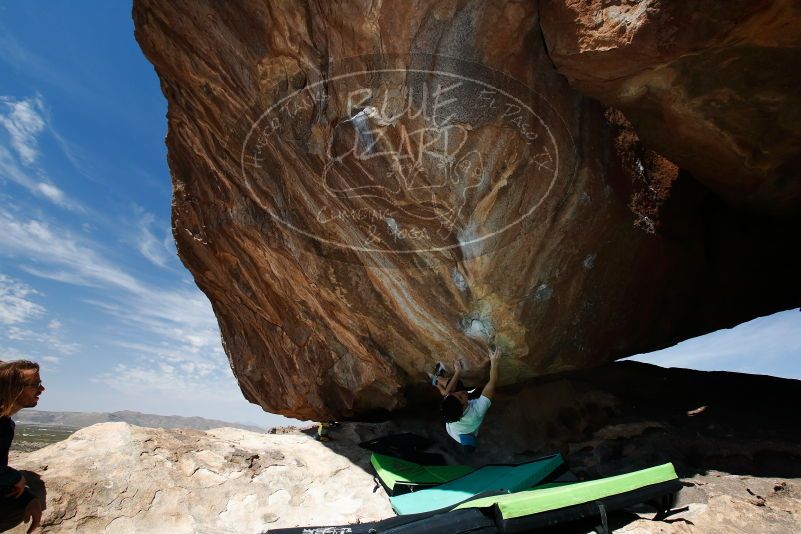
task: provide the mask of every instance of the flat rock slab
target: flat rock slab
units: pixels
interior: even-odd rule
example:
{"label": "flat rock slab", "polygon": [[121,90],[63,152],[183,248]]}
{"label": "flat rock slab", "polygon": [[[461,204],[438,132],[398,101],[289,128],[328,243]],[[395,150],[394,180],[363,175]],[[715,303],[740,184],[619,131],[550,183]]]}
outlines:
{"label": "flat rock slab", "polygon": [[685,510],[671,516],[664,522],[656,522],[645,519],[639,519],[622,526],[614,531],[622,534],[669,533],[687,533],[722,534],[747,533],[784,534],[797,532],[801,523],[801,485],[798,479],[763,478],[732,475],[714,471],[683,480],[686,488],[680,492],[677,506]]}

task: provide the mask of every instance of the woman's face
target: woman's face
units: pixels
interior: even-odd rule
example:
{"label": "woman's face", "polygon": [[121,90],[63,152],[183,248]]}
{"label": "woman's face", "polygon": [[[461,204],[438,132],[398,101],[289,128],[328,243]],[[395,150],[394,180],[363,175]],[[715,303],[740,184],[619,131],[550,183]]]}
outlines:
{"label": "woman's face", "polygon": [[21,372],[25,385],[22,392],[16,400],[16,404],[21,408],[26,408],[35,407],[38,403],[39,398],[41,394],[45,389],[42,384],[38,370],[32,369],[22,370]]}

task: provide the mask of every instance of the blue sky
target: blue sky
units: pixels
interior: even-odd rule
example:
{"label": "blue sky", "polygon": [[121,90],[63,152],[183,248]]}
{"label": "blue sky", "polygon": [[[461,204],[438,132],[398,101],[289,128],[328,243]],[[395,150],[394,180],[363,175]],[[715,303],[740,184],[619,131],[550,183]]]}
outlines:
{"label": "blue sky", "polygon": [[25,357],[41,361],[46,389],[39,408],[53,410],[107,411],[129,409],[152,413],[190,415],[272,425],[284,422],[245,401],[236,384],[221,346],[217,324],[207,301],[177,258],[170,231],[171,188],[164,143],[166,103],[151,65],[146,62],[134,39],[129,2],[3,2],[0,6],[0,350],[2,360]]}
{"label": "blue sky", "polygon": [[788,378],[801,379],[801,314],[798,309],[794,309],[755,319],[730,329],[721,330],[688,340],[660,351],[635,356],[630,359],[651,363],[668,367],[681,367],[707,371],[722,370],[746,373],[778,376]]}
{"label": "blue sky", "polygon": [[[208,303],[177,258],[170,231],[170,181],[164,144],[166,104],[154,72],[135,42],[128,2],[26,2],[0,3],[0,359],[29,358],[42,362],[46,390],[39,408],[49,410],[108,411],[127,409],[163,414],[192,415],[269,425],[282,424],[286,421],[244,401],[221,348],[217,325]],[[638,359],[655,363],[702,369],[723,369],[801,378],[801,314],[794,310],[755,320],[732,330],[717,332]]]}

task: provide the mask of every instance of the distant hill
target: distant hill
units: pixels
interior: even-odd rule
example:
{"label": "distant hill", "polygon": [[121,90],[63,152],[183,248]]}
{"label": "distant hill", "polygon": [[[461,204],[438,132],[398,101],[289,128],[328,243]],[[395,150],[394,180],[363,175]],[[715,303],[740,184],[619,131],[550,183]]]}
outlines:
{"label": "distant hill", "polygon": [[167,416],[148,414],[132,411],[119,411],[111,413],[93,412],[62,412],[34,410],[24,409],[13,417],[16,422],[22,424],[33,424],[45,426],[59,426],[81,428],[104,422],[123,422],[142,427],[171,429],[180,428],[203,430],[224,427],[233,427],[258,432],[265,432],[266,429],[254,426],[196,417]]}

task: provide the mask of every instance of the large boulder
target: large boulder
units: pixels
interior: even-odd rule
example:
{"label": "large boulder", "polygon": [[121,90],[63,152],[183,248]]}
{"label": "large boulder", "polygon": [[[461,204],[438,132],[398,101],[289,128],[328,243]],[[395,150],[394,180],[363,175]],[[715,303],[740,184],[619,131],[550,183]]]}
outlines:
{"label": "large boulder", "polygon": [[[543,40],[537,3],[496,0],[322,3],[241,1],[237,2],[135,0],[136,38],[159,75],[168,106],[168,157],[173,179],[173,231],[181,258],[213,305],[231,365],[246,398],[269,411],[303,419],[360,418],[387,414],[417,400],[407,386],[425,383],[435,361],[465,357],[468,381],[485,378],[487,346],[493,342],[503,349],[502,384],[522,383],[534,376],[593,366],[797,305],[801,284],[795,269],[799,259],[798,220],[780,210],[767,215],[739,211],[684,170],[642,143],[624,115],[582,95],[556,70]],[[666,122],[668,136],[681,148],[684,131]],[[716,180],[741,181],[725,167]],[[798,170],[798,161],[790,158],[782,168]]]}
{"label": "large boulder", "polygon": [[43,518],[43,532],[73,533],[258,533],[270,528],[314,524],[335,524],[371,521],[392,516],[392,511],[384,492],[374,492],[373,476],[369,472],[369,456],[356,446],[355,439],[344,440],[335,451],[314,440],[310,433],[261,434],[239,429],[224,428],[207,431],[150,429],[132,426],[125,423],[102,423],[78,431],[66,440],[31,453],[12,455],[12,466],[40,474],[45,485],[47,505]]}

